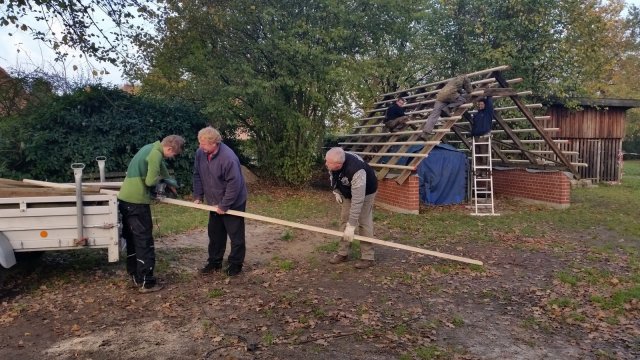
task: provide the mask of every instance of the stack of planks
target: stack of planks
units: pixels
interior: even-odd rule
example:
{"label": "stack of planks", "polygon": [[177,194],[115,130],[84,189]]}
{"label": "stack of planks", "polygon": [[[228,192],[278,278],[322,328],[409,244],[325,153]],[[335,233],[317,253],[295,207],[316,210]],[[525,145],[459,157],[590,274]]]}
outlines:
{"label": "stack of planks", "polygon": [[[37,185],[9,179],[0,178],[0,198],[36,197],[55,196],[75,196],[75,187],[63,188],[54,188]],[[99,194],[99,188],[92,186],[83,186],[83,194]]]}

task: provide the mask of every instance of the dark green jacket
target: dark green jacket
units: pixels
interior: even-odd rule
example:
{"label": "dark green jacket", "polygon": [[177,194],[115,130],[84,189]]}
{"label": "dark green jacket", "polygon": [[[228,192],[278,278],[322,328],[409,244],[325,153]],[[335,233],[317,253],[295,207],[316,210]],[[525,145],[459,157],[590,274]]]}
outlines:
{"label": "dark green jacket", "polygon": [[129,164],[126,177],[122,185],[118,195],[118,199],[131,203],[138,204],[151,204],[151,190],[161,180],[169,177],[169,173],[163,160],[164,159],[160,140],[154,143],[145,145],[138,151]]}

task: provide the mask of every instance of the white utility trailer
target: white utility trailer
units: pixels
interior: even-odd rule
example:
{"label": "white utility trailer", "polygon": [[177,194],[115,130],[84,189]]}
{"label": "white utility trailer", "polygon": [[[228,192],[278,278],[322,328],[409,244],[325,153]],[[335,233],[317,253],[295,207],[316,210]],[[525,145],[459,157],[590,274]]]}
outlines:
{"label": "white utility trailer", "polygon": [[119,258],[119,239],[117,197],[113,194],[102,194],[90,188],[82,187],[85,191],[74,191],[73,187],[56,189],[12,180],[0,179],[0,265],[8,269],[16,263],[15,253],[22,252],[81,249],[86,248],[100,248],[107,249],[109,262],[117,262]]}

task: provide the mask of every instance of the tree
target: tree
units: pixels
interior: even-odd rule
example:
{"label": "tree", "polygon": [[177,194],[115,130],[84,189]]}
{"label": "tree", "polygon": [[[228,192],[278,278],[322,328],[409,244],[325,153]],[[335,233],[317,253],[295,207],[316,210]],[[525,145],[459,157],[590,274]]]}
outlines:
{"label": "tree", "polygon": [[444,77],[505,64],[512,66],[511,74],[525,79],[524,87],[532,90],[541,97],[557,96],[594,95],[600,86],[611,76],[613,68],[620,61],[625,42],[624,20],[621,16],[623,2],[619,0],[604,2],[592,0],[518,0],[493,2],[478,0],[457,0],[437,3],[432,16],[434,25],[424,36],[437,38],[442,46],[435,54],[438,74]]}
{"label": "tree", "polygon": [[157,94],[170,94],[204,103],[204,112],[214,120],[215,125],[222,128],[240,126],[251,134],[256,144],[259,166],[275,177],[294,184],[302,184],[310,177],[312,164],[321,154],[322,139],[327,125],[338,106],[350,106],[352,83],[359,79],[354,74],[360,58],[368,57],[374,48],[384,46],[385,33],[399,22],[406,21],[409,9],[389,0],[369,1],[348,1],[326,0],[262,2],[236,1],[205,2],[195,1],[169,2],[166,16],[156,29],[159,39],[141,36],[138,43],[143,50],[144,64],[149,64],[149,75],[143,78],[144,88]]}
{"label": "tree", "polygon": [[[625,27],[627,38],[627,45],[623,55],[623,59],[619,62],[614,70],[611,78],[605,89],[607,96],[631,99],[640,99],[640,74],[637,69],[640,69],[640,8],[636,6],[631,6],[625,19]],[[625,141],[623,143],[623,149],[628,152],[635,153],[640,153],[640,109],[632,109],[627,112]]]}

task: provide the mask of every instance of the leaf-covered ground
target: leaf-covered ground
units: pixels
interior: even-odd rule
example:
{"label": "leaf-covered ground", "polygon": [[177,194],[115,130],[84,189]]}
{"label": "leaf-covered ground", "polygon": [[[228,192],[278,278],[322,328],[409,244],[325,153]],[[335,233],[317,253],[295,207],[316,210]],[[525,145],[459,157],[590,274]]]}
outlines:
{"label": "leaf-covered ground", "polygon": [[[380,246],[376,246],[377,265],[367,270],[354,269],[351,262],[331,266],[327,261],[336,249],[335,239],[323,235],[250,221],[247,226],[248,252],[244,274],[232,279],[221,274],[202,276],[196,272],[206,259],[206,235],[203,229],[157,238],[158,273],[167,287],[158,293],[138,294],[127,281],[123,263],[106,264],[106,254],[96,250],[45,254],[32,268],[23,265],[9,274],[0,295],[0,359],[218,359],[634,359],[640,357],[640,317],[637,238],[622,237],[615,231],[599,227],[561,231],[541,220],[532,231],[520,220],[509,228],[496,222],[506,221],[513,206],[521,211],[526,205],[498,202],[504,219],[488,220],[474,218],[477,235],[449,237],[414,224],[411,219],[376,210],[376,237],[387,240],[403,239],[404,243],[484,261],[484,267],[467,265]],[[273,191],[268,195],[254,195],[264,214],[331,228],[337,227],[331,195],[321,191]],[[466,216],[467,210],[461,206],[427,209],[420,215],[425,223]],[[310,198],[326,200],[306,206]],[[287,205],[273,205],[289,199]]]}

